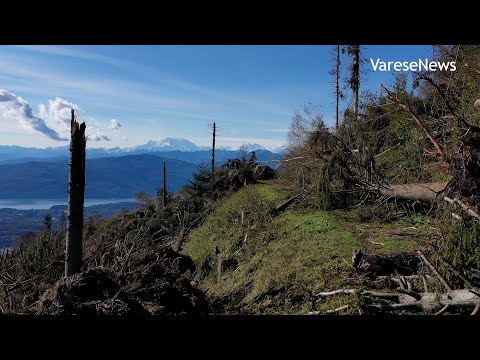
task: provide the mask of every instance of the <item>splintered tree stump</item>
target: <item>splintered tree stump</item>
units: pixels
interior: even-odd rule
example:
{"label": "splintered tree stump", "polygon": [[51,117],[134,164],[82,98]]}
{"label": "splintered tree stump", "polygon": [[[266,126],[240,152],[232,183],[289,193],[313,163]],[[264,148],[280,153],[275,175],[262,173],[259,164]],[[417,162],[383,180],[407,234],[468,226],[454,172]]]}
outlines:
{"label": "splintered tree stump", "polygon": [[69,175],[68,208],[68,217],[66,247],[65,276],[68,277],[80,272],[82,263],[83,210],[84,204],[85,176],[86,141],[85,132],[86,127],[85,123],[80,124],[75,120],[74,109],[71,112],[71,133],[70,152]]}

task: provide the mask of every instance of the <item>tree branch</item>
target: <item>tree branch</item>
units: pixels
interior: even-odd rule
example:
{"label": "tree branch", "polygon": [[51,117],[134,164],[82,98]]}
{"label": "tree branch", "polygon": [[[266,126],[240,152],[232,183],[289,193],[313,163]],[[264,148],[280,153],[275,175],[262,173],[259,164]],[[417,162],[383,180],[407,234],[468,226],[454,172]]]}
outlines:
{"label": "tree branch", "polygon": [[470,215],[478,220],[480,220],[480,215],[470,207],[457,198],[453,199],[452,199],[448,197],[444,197],[444,200],[452,204],[455,203],[456,203],[465,211]]}
{"label": "tree branch", "polygon": [[420,75],[419,74],[418,79],[424,80],[431,84],[436,90],[441,97],[447,108],[452,115],[460,122],[464,125],[469,128],[472,128],[478,131],[480,130],[480,128],[476,126],[469,124],[463,117],[456,113],[454,109],[451,106],[449,102],[446,97],[445,93],[442,90],[430,77],[424,75]]}
{"label": "tree branch", "polygon": [[476,289],[477,288],[475,284],[473,284],[473,282],[465,276],[449,262],[445,259],[444,258],[440,258],[440,262],[446,266],[452,271],[454,275],[461,279],[465,284],[474,289]]}
{"label": "tree branch", "polygon": [[450,166],[447,160],[446,154],[442,145],[438,143],[438,142],[431,133],[430,131],[424,123],[420,118],[413,110],[410,106],[403,103],[391,92],[387,89],[381,84],[380,85],[382,89],[387,92],[389,99],[395,103],[401,108],[407,112],[413,117],[417,124],[424,132],[427,137],[433,145],[435,149],[437,156],[440,158],[442,165],[449,168]]}
{"label": "tree branch", "polygon": [[417,252],[421,258],[425,263],[432,271],[437,277],[447,290],[452,290],[452,288],[449,284],[438,271],[425,256],[421,251],[417,251]]}

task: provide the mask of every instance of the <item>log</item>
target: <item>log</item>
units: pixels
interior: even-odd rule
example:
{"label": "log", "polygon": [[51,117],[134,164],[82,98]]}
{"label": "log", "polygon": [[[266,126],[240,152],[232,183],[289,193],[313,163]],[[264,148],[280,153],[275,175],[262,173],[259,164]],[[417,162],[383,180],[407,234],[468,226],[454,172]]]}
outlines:
{"label": "log", "polygon": [[425,202],[431,202],[436,201],[440,193],[444,191],[448,183],[449,182],[436,182],[434,183],[421,183],[415,184],[393,185],[382,186],[380,185],[372,185],[366,188],[367,191],[377,192],[383,196],[392,197],[408,200],[417,200]]}
{"label": "log", "polygon": [[[415,297],[409,294],[401,293],[388,292],[372,291],[367,290],[360,292],[365,295],[369,295],[375,297],[394,300],[401,302],[413,302],[417,300]],[[341,294],[346,294],[351,295],[355,293],[355,289],[341,289],[327,292],[321,292],[315,295],[318,297],[324,297],[336,295]]]}
{"label": "log", "polygon": [[334,313],[340,312],[344,310],[348,310],[350,307],[351,306],[347,304],[347,305],[342,306],[332,310],[327,310],[327,314]]}
{"label": "log", "polygon": [[340,294],[353,294],[355,290],[356,289],[338,289],[340,290],[336,290],[327,292],[321,292],[315,295],[318,297],[322,297],[335,295]]}
{"label": "log", "polygon": [[[348,310],[350,307],[350,305],[346,304],[348,305],[344,305],[332,310],[327,310],[326,313],[329,314],[340,312],[344,310]],[[325,312],[319,311],[312,311],[310,312],[309,312],[305,315],[319,315]]]}
{"label": "log", "polygon": [[[406,294],[368,291],[363,291],[362,294],[387,299],[397,298],[398,303],[383,305],[375,304],[371,306],[384,311],[393,311],[405,308],[414,307],[419,307],[426,311],[432,311],[442,306],[442,312],[446,311],[446,306],[473,307],[480,307],[480,297],[476,294],[468,289],[461,289],[459,290],[449,290],[442,294],[430,292],[419,294],[420,296],[419,300],[412,296]],[[326,292],[317,294],[317,295],[326,296],[338,294],[354,294],[354,289],[340,289],[334,291]]]}
{"label": "log", "polygon": [[441,306],[447,306],[445,305],[454,306],[477,306],[480,302],[480,297],[465,288],[460,290],[450,290],[440,296],[436,293],[423,293],[420,301],[421,305],[424,310],[432,310]]}

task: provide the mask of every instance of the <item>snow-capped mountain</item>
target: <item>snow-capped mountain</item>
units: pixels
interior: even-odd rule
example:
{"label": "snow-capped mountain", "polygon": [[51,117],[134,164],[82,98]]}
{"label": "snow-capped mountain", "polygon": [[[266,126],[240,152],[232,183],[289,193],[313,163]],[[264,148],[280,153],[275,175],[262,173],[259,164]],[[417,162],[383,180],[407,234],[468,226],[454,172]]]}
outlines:
{"label": "snow-capped mountain", "polygon": [[[146,144],[123,148],[118,147],[112,148],[91,147],[87,149],[87,156],[89,159],[105,157],[111,157],[155,153],[181,152],[182,154],[174,153],[177,159],[181,160],[187,158],[199,158],[203,155],[198,152],[208,152],[211,148],[208,146],[199,146],[188,140],[179,138],[167,138],[159,140],[150,140]],[[28,148],[17,146],[4,146],[0,145],[0,164],[15,163],[19,162],[17,159],[21,160],[20,162],[33,161],[37,159],[68,158],[69,154],[69,146],[42,148]],[[268,148],[256,143],[245,144],[248,151],[259,150],[280,154],[284,153],[284,147]],[[217,145],[215,149],[230,152],[237,152],[241,149],[239,145],[231,146]],[[231,154],[227,156],[238,156]]]}
{"label": "snow-capped mountain", "polygon": [[287,152],[287,146],[285,145],[282,146],[270,147],[268,150],[274,153],[281,154],[283,154]]}
{"label": "snow-capped mountain", "polygon": [[148,141],[146,144],[133,147],[129,148],[130,151],[136,151],[140,150],[149,151],[180,151],[189,152],[209,149],[206,147],[202,147],[198,146],[190,141],[185,139],[175,138],[169,138],[169,137],[158,141],[152,140]]}
{"label": "snow-capped mountain", "polygon": [[243,146],[246,146],[248,152],[250,152],[256,150],[269,150],[263,146],[259,144],[253,143],[254,144],[248,143],[241,146],[235,145],[237,146],[229,146],[221,145],[216,147],[217,149],[222,150],[232,151],[236,151],[240,150]]}
{"label": "snow-capped mountain", "polygon": [[254,144],[249,143],[248,144],[244,144],[246,147],[248,152],[250,152],[256,150],[265,150],[267,149],[263,146],[259,144],[253,143]]}

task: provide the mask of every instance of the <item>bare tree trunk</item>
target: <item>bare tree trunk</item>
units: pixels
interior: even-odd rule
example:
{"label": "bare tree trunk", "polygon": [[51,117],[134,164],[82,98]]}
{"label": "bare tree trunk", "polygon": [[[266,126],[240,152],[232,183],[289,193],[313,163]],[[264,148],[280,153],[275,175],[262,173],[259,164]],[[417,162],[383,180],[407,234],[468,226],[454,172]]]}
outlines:
{"label": "bare tree trunk", "polygon": [[358,121],[358,108],[359,98],[360,76],[360,46],[355,44],[354,48],[354,52],[353,57],[354,57],[352,69],[352,77],[353,79],[352,86],[354,101],[354,117],[355,121]]}
{"label": "bare tree trunk", "polygon": [[163,166],[163,206],[165,209],[167,202],[167,196],[166,179],[166,162],[164,159]]}
{"label": "bare tree trunk", "polygon": [[416,184],[394,185],[383,186],[379,185],[374,185],[370,186],[365,190],[373,191],[377,192],[384,196],[393,197],[408,200],[417,200],[427,202],[432,202],[436,200],[440,193],[444,191],[448,183],[449,182],[439,182],[435,183],[422,183]]}
{"label": "bare tree trunk", "polygon": [[212,146],[212,166],[211,164],[212,180],[215,173],[215,147],[216,129],[216,124],[214,121],[213,125],[213,129]]}
{"label": "bare tree trunk", "polygon": [[71,134],[70,153],[69,176],[68,222],[67,227],[65,274],[66,277],[73,275],[80,272],[82,263],[82,247],[83,225],[84,192],[85,186],[85,173],[86,143],[85,132],[86,126],[84,122],[80,125],[76,120],[73,108],[71,114]]}
{"label": "bare tree trunk", "polygon": [[336,64],[336,130],[338,130],[339,122],[339,105],[340,89],[339,85],[340,73],[340,45],[335,46],[337,51]]}

